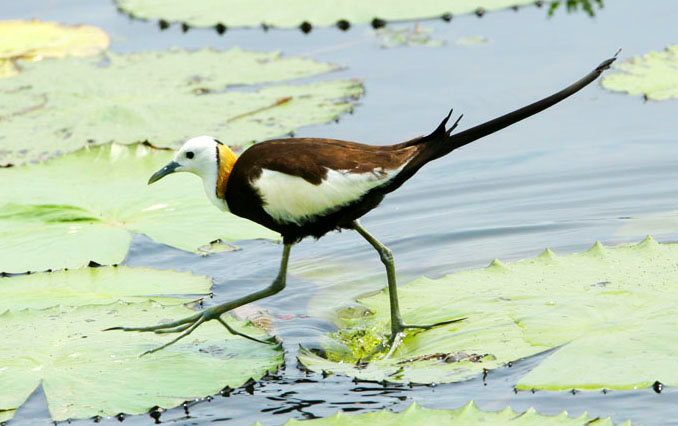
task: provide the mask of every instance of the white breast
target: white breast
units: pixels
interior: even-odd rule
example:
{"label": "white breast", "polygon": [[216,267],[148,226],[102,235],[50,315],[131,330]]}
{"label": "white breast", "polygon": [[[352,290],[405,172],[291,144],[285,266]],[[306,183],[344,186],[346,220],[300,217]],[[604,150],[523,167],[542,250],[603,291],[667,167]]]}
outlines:
{"label": "white breast", "polygon": [[300,225],[314,220],[316,216],[329,213],[360,198],[370,190],[386,182],[397,174],[399,170],[384,170],[380,168],[366,173],[353,173],[328,169],[327,175],[320,185],[315,185],[299,177],[263,168],[261,175],[251,183],[258,191],[264,202],[263,208],[271,217],[280,222],[290,222]]}

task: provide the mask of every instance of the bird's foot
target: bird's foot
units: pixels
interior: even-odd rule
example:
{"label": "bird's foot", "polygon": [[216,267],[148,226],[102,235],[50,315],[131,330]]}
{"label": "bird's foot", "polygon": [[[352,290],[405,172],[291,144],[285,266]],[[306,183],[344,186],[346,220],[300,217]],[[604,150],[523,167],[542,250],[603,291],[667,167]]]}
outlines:
{"label": "bird's foot", "polygon": [[443,321],[431,324],[423,325],[419,325],[405,324],[399,321],[392,328],[392,332],[387,343],[381,343],[362,361],[370,361],[373,357],[386,351],[388,351],[382,359],[389,359],[395,352],[405,336],[405,331],[408,329],[419,329],[428,330],[436,327],[450,324],[462,321],[466,319],[466,317]]}
{"label": "bird's foot", "polygon": [[396,327],[401,331],[407,329],[421,329],[428,330],[435,327],[446,325],[462,321],[468,318],[465,317],[461,318],[456,319],[443,321],[431,324],[425,325],[417,325],[405,324],[401,323]]}
{"label": "bird's foot", "polygon": [[249,336],[234,329],[220,317],[222,313],[213,308],[209,308],[205,310],[179,320],[159,325],[142,327],[114,327],[103,330],[108,331],[117,330],[129,332],[152,332],[157,334],[176,333],[182,333],[167,343],[156,348],[147,351],[141,354],[142,356],[156,352],[165,348],[175,343],[190,334],[203,323],[212,320],[216,320],[222,324],[231,334],[237,335],[260,343],[269,344],[275,344],[275,339],[263,340]]}

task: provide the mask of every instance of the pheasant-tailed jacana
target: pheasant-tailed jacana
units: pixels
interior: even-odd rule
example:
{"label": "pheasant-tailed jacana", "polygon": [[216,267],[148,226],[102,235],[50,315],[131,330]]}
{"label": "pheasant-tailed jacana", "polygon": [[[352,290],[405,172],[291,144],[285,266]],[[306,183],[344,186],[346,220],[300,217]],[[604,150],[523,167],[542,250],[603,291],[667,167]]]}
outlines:
{"label": "pheasant-tailed jacana", "polygon": [[596,79],[615,60],[616,56],[602,63],[585,77],[557,93],[532,104],[459,133],[452,135],[461,115],[449,129],[445,129],[452,111],[431,134],[390,146],[374,146],[351,142],[319,138],[294,138],[271,140],[253,145],[238,157],[226,146],[208,135],[188,140],[175,155],[173,160],[150,178],[149,185],[174,172],[191,172],[201,177],[208,197],[220,209],[253,221],[282,234],[284,244],[280,268],[277,276],[270,286],[241,298],[212,307],[180,320],[148,327],[115,327],[119,330],[170,333],[182,333],[170,342],[147,353],[162,349],[188,335],[205,321],[218,320],[232,333],[257,340],[233,330],[220,316],[235,308],[278,293],[285,287],[288,260],[291,246],[308,236],[319,238],[330,231],[342,229],[355,230],[375,248],[386,268],[391,312],[391,334],[389,345],[394,349],[403,331],[408,328],[430,328],[462,320],[458,318],[428,325],[411,325],[403,323],[399,309],[394,261],[390,250],[375,238],[359,223],[358,219],[379,205],[385,195],[397,189],[424,165],[474,141],[537,113],[572,95]]}

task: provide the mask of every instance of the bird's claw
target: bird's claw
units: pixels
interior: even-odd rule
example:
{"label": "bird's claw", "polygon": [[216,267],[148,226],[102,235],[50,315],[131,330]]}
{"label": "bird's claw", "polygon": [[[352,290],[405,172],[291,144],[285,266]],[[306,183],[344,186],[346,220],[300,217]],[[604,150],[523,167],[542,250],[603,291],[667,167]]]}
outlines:
{"label": "bird's claw", "polygon": [[462,321],[468,318],[467,317],[463,317],[452,320],[443,321],[436,323],[425,325],[400,324],[399,327],[401,331],[407,329],[421,329],[428,330],[435,327],[446,325]]}
{"label": "bird's claw", "polygon": [[157,334],[178,333],[182,333],[167,343],[143,353],[139,356],[144,356],[161,350],[177,342],[192,333],[198,327],[205,322],[215,319],[223,325],[231,334],[246,338],[253,341],[266,344],[272,344],[276,343],[274,339],[269,341],[259,339],[233,329],[228,323],[221,318],[220,314],[213,312],[210,308],[180,320],[154,326],[138,327],[111,327],[102,331],[110,331],[117,330],[129,332],[152,332]]}

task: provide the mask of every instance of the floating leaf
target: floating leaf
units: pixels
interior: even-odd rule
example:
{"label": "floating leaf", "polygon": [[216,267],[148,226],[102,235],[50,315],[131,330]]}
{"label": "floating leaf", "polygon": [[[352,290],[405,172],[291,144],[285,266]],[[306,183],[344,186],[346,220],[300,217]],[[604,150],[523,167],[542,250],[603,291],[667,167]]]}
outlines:
{"label": "floating leaf", "polygon": [[509,264],[495,261],[486,269],[461,272],[436,280],[423,278],[401,288],[400,297],[405,322],[417,324],[467,317],[464,321],[426,331],[410,331],[391,360],[374,360],[366,366],[355,364],[387,336],[389,312],[387,295],[383,293],[361,300],[375,316],[346,318],[347,327],[334,336],[335,340],[325,359],[304,351],[299,358],[310,369],[339,372],[364,379],[427,383],[460,381],[515,360],[557,348],[545,361],[519,380],[517,389],[582,390],[648,388],[656,381],[671,386],[678,385],[678,370],[672,367],[678,360],[678,330],[675,326],[678,314],[678,244],[660,244],[649,238],[637,245],[606,248],[598,244],[585,253],[557,256],[548,250],[538,257]]}
{"label": "floating leaf", "polygon": [[627,92],[632,95],[642,94],[647,99],[657,100],[678,99],[678,45],[673,45],[660,52],[651,52],[641,57],[634,57],[613,66],[623,72],[606,74],[601,81],[603,87],[610,90]]}
{"label": "floating leaf", "polygon": [[15,76],[19,72],[11,59],[0,58],[0,78]]}
{"label": "floating leaf", "polygon": [[[583,425],[612,426],[613,424],[610,418],[591,418],[585,413],[577,418],[569,417],[566,411],[554,416],[540,415],[532,408],[521,413],[514,411],[509,407],[497,412],[489,412],[481,410],[471,401],[464,406],[453,410],[426,409],[413,402],[407,409],[399,413],[384,410],[360,414],[346,414],[339,412],[330,417],[300,421],[291,418],[284,426],[310,425],[308,426],[332,426],[336,425],[347,426],[398,425],[419,425],[462,426],[488,425],[545,426],[578,426]],[[628,421],[621,426],[629,426],[632,424]]]}
{"label": "floating leaf", "polygon": [[457,15],[503,9],[519,5],[531,4],[534,0],[422,0],[415,2],[404,0],[375,0],[367,2],[359,0],[289,0],[281,7],[280,0],[256,0],[255,4],[245,0],[196,0],[188,2],[183,0],[117,0],[119,8],[135,17],[145,19],[160,19],[171,22],[179,21],[195,27],[209,27],[219,25],[230,27],[249,27],[263,25],[284,28],[298,27],[306,23],[312,26],[330,26],[344,22],[355,25],[373,22],[412,20]]}
{"label": "floating leaf", "polygon": [[375,31],[376,35],[380,42],[380,46],[384,48],[389,48],[405,46],[416,46],[439,47],[445,43],[441,40],[432,39],[433,28],[421,27],[418,23],[413,26],[395,29],[388,27],[380,28]]}
{"label": "floating leaf", "polygon": [[177,148],[188,138],[202,134],[211,134],[232,147],[287,134],[302,126],[330,121],[353,108],[353,100],[363,93],[363,86],[357,81],[326,81],[300,85],[268,85],[255,91],[238,89],[233,86],[273,83],[326,73],[339,67],[302,58],[282,58],[279,53],[256,53],[233,48],[227,51],[205,49],[192,52],[181,50],[136,53],[123,55],[111,53],[97,59],[69,58],[37,64],[27,64],[18,76],[0,81],[0,92],[4,100],[0,116],[3,128],[0,138],[0,165],[15,164],[49,158],[59,153],[74,151],[88,144],[103,144],[108,142],[131,143],[149,140],[154,146]]}
{"label": "floating leaf", "polygon": [[114,267],[83,268],[73,270],[34,274],[0,279],[0,291],[3,295],[0,299],[0,311],[23,309],[42,309],[58,305],[80,306],[90,304],[109,304],[119,300],[127,302],[136,302],[152,300],[165,304],[177,304],[187,302],[186,295],[203,296],[209,293],[212,282],[207,277],[194,275],[187,272],[163,271],[147,268],[131,268],[126,266]]}
{"label": "floating leaf", "polygon": [[[222,325],[214,321],[202,325],[189,337],[157,353],[139,358],[140,353],[167,342],[168,335],[145,333],[101,332],[106,328],[130,323],[151,324],[188,316],[192,311],[182,306],[163,306],[155,302],[135,303],[116,302],[108,305],[90,305],[79,307],[54,307],[43,310],[8,311],[0,316],[0,327],[3,331],[3,343],[0,347],[0,414],[7,417],[42,383],[52,417],[55,421],[96,416],[113,416],[119,413],[138,414],[147,412],[154,406],[171,408],[191,399],[217,393],[226,386],[237,387],[251,378],[258,379],[267,371],[275,371],[282,362],[281,345],[266,345],[228,334]],[[262,335],[256,327],[242,323],[233,326],[247,334]]]}
{"label": "floating leaf", "polygon": [[10,21],[0,21],[0,63],[0,77],[9,77],[19,73],[13,62],[18,59],[35,61],[45,58],[62,58],[66,56],[88,56],[95,55],[105,50],[109,46],[110,40],[107,34],[102,30],[96,27],[88,25],[67,25],[54,22],[12,20]]}
{"label": "floating leaf", "polygon": [[277,234],[249,221],[219,210],[209,202],[198,179],[187,174],[179,175],[164,180],[149,187],[146,183],[150,175],[172,159],[173,152],[153,149],[143,145],[130,146],[110,144],[79,151],[44,163],[27,165],[0,170],[0,242],[0,271],[16,273],[30,271],[82,267],[93,261],[99,264],[117,264],[125,258],[131,241],[131,231],[145,234],[156,241],[187,251],[200,252],[202,247],[217,239],[224,241],[259,238],[277,238]]}
{"label": "floating leaf", "polygon": [[465,37],[461,37],[456,40],[457,45],[470,47],[471,46],[476,46],[485,44],[489,43],[489,39],[484,36],[467,36]]}

